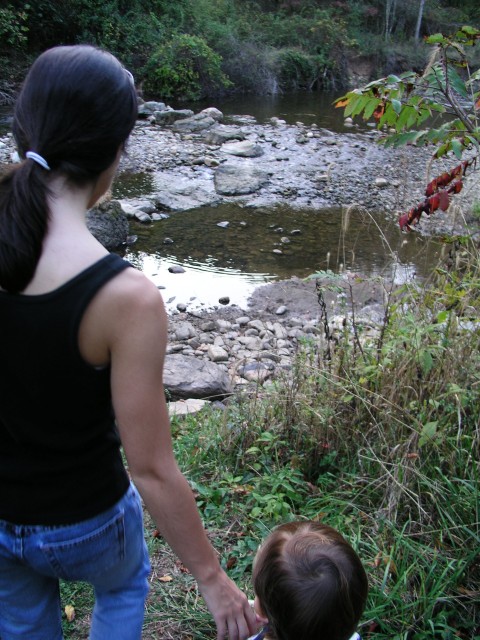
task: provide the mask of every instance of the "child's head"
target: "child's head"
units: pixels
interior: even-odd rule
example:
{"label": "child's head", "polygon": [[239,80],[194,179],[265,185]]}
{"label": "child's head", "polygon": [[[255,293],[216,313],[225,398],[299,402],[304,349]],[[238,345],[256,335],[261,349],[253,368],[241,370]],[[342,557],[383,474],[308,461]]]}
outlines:
{"label": "child's head", "polygon": [[270,635],[277,640],[291,640],[298,638],[305,640],[348,640],[354,632],[365,606],[368,588],[366,573],[356,553],[345,539],[331,527],[315,522],[303,521],[283,524],[274,530],[261,546],[255,559],[253,573],[253,584],[256,596],[256,605],[260,607],[260,612],[268,621]]}

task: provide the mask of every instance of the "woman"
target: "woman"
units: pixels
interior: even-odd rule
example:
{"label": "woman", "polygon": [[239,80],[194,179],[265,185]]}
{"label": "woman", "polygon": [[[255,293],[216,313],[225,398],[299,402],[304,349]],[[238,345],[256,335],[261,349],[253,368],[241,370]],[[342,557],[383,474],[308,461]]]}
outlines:
{"label": "woman", "polygon": [[[84,214],[109,188],[136,117],[137,102],[131,74],[110,54],[85,45],[50,49],[37,58],[26,79],[15,108],[13,130],[22,161],[0,181],[0,358],[3,366],[0,393],[0,639],[54,640],[62,638],[58,579],[89,581],[96,592],[90,639],[140,639],[149,565],[144,539],[139,492],[163,536],[194,576],[217,625],[217,638],[241,640],[255,631],[255,618],[246,598],[224,573],[202,527],[191,490],[174,459],[162,382],[162,373],[168,324],[159,291],[148,279],[116,255],[110,254],[88,231]],[[132,485],[121,461],[120,440],[126,456]]]}

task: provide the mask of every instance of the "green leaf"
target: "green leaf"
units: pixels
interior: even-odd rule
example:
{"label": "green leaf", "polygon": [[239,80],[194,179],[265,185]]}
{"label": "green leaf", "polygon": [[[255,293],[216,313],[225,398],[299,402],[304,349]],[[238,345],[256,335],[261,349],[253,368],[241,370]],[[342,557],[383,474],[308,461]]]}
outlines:
{"label": "green leaf", "polygon": [[351,116],[353,117],[360,114],[364,109],[368,102],[369,102],[370,98],[368,95],[363,95],[356,103],[355,107],[354,108],[351,112]]}
{"label": "green leaf", "polygon": [[445,309],[437,314],[437,318],[436,319],[438,323],[445,323],[448,318],[448,313]]}
{"label": "green leaf", "polygon": [[398,132],[402,131],[405,128],[407,128],[407,124],[412,116],[412,113],[416,120],[416,111],[413,107],[408,105],[404,105],[402,110],[396,123],[396,128]]}
{"label": "green leaf", "polygon": [[396,99],[392,99],[391,102],[392,106],[394,110],[397,115],[400,115],[402,108],[402,102]]}
{"label": "green leaf", "polygon": [[457,71],[450,67],[448,71],[448,78],[451,85],[457,93],[467,100],[470,97],[465,86],[465,82],[463,80],[457,72]]}
{"label": "green leaf", "polygon": [[365,120],[369,120],[373,114],[373,113],[377,107],[381,102],[382,101],[377,98],[371,98],[367,103],[365,107],[363,117]]}
{"label": "green leaf", "polygon": [[427,375],[432,370],[433,366],[433,359],[432,354],[429,350],[425,349],[419,352],[421,366],[424,374]]}
{"label": "green leaf", "polygon": [[451,143],[451,148],[458,159],[462,159],[461,158],[463,154],[464,147],[460,140],[456,139],[452,139],[450,145]]}
{"label": "green leaf", "polygon": [[432,421],[434,422],[429,422],[422,426],[422,430],[420,435],[419,444],[420,447],[430,441],[436,436],[437,432],[438,425],[438,421]]}
{"label": "green leaf", "polygon": [[391,84],[397,83],[401,81],[401,78],[395,75],[392,74],[386,77],[386,83]]}
{"label": "green leaf", "polygon": [[426,43],[429,44],[435,44],[444,43],[446,42],[446,38],[441,33],[437,33],[430,36],[426,38]]}

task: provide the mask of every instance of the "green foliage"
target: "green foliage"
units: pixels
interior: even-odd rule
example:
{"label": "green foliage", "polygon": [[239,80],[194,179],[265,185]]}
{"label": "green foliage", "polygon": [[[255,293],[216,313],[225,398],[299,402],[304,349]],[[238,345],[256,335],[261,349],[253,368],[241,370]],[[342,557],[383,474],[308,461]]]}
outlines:
{"label": "green foliage", "polygon": [[[477,113],[480,102],[480,70],[472,71],[469,66],[467,50],[480,40],[480,31],[466,25],[449,38],[439,33],[429,37],[426,42],[435,48],[429,65],[421,75],[412,71],[397,76],[393,74],[347,93],[336,101],[336,107],[344,107],[345,116],[362,116],[366,120],[375,118],[380,129],[388,126],[389,130],[383,140],[384,145],[398,146],[408,144],[438,144],[435,157],[440,157],[451,152],[460,159],[465,150],[473,149],[476,154],[480,149],[480,128],[478,124]],[[437,127],[418,129],[436,113],[444,114],[444,123]]]}
{"label": "green foliage", "polygon": [[27,41],[27,35],[28,29],[27,22],[30,6],[26,3],[22,9],[15,9],[11,4],[8,4],[0,9],[0,47],[6,51],[9,47],[15,49],[20,49],[24,47]]}
{"label": "green foliage", "polygon": [[282,89],[290,90],[302,88],[305,89],[311,89],[319,79],[321,67],[319,58],[294,49],[280,50],[277,56],[277,71]]}
{"label": "green foliage", "polygon": [[151,57],[146,68],[145,85],[145,90],[152,95],[164,98],[170,98],[175,97],[186,100],[196,100],[217,93],[231,85],[229,80],[221,70],[221,57],[210,48],[203,38],[186,34],[176,34],[169,40],[161,44]]}

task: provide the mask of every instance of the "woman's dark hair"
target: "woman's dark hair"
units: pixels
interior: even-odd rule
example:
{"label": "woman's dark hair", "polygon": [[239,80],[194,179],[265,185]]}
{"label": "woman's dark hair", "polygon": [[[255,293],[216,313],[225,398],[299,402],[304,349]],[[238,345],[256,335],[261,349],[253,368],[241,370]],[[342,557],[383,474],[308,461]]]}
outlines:
{"label": "woman's dark hair", "polygon": [[4,175],[0,182],[0,287],[10,292],[20,292],[27,286],[34,274],[40,256],[49,218],[47,199],[49,193],[48,182],[51,176],[61,174],[73,185],[82,186],[97,179],[102,172],[112,165],[121,146],[125,144],[137,117],[137,99],[132,77],[111,54],[88,45],[54,47],[41,54],[31,67],[15,105],[13,121],[13,132],[21,159],[31,150],[43,157],[50,168],[50,172],[33,160],[26,159]]}
{"label": "woman's dark hair", "polygon": [[348,640],[354,632],[364,609],[368,590],[367,576],[361,562],[354,550],[341,534],[329,526],[308,521],[283,524],[275,529],[260,548],[255,559],[253,574],[254,590],[269,624],[268,636],[278,640]]}

